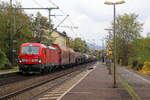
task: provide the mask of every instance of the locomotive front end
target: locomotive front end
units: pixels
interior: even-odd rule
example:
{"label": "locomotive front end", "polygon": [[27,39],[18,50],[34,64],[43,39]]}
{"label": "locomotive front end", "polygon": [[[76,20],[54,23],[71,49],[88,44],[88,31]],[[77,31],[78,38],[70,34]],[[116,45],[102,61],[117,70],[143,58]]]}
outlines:
{"label": "locomotive front end", "polygon": [[26,44],[22,44],[20,49],[19,58],[19,68],[20,72],[31,72],[29,73],[35,72],[39,72],[41,70],[42,66],[42,59],[40,51],[41,47],[38,43],[24,43]]}

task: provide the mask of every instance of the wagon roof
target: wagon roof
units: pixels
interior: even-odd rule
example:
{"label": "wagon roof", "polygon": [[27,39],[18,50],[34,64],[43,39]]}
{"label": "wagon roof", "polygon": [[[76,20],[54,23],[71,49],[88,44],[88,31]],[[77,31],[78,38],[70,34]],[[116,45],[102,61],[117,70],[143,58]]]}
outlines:
{"label": "wagon roof", "polygon": [[24,43],[20,46],[37,46],[44,47],[45,49],[46,46],[42,44],[38,43]]}

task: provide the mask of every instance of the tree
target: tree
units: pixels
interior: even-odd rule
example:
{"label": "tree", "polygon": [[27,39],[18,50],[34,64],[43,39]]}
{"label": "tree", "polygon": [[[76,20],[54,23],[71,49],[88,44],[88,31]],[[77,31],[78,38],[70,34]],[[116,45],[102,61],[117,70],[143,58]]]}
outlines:
{"label": "tree", "polygon": [[0,69],[6,69],[4,68],[9,67],[9,63],[10,65],[9,61],[6,56],[4,52],[3,51],[2,52],[0,48]]}
{"label": "tree", "polygon": [[150,44],[149,46],[150,42],[150,39],[148,38],[138,38],[140,39],[135,39],[132,43],[130,49],[130,54],[131,54],[129,59],[129,63],[133,66],[133,68],[137,69],[141,69],[142,68],[145,61],[148,61],[149,63],[150,59],[150,55],[149,57],[150,53]]}
{"label": "tree", "polygon": [[[23,12],[25,11],[21,10],[5,9],[0,9],[0,37],[1,35],[0,40],[0,47],[2,51],[7,58],[9,59],[10,63],[12,63],[13,62],[12,57],[13,53],[12,55],[12,49],[17,50],[17,52],[18,52],[20,44],[25,43],[23,42],[28,42],[32,40],[32,27],[30,19],[28,15]],[[10,5],[8,3],[4,2],[3,1],[0,5],[0,7],[10,8]],[[12,7],[21,7],[21,5],[19,4],[17,4]],[[17,54],[14,54],[15,59],[17,59]],[[15,15],[15,19],[16,19],[14,22],[14,13]],[[15,25],[14,23],[15,21]],[[15,28],[15,32],[14,30]]]}
{"label": "tree", "polygon": [[34,40],[37,41],[46,43],[50,44],[53,40],[51,36],[50,37],[50,33],[49,29],[50,27],[47,17],[43,16],[42,15],[40,12],[37,12],[35,19],[33,19],[33,24],[34,36]]}
{"label": "tree", "polygon": [[85,41],[84,42],[81,38],[76,38],[74,41],[70,41],[70,47],[74,49],[75,51],[83,53],[87,53],[89,50],[89,49]]}
{"label": "tree", "polygon": [[[140,33],[142,29],[143,24],[141,23],[137,20],[138,17],[139,16],[133,13],[131,14],[126,14],[117,16],[116,21],[116,39],[117,45],[116,43],[117,48],[116,46],[117,50],[117,58],[119,62],[121,60],[123,65],[128,65],[128,60],[130,55],[129,52],[130,50],[129,45],[134,39],[139,38],[140,38]],[[113,23],[112,26],[113,28]],[[113,39],[112,37],[111,39]]]}

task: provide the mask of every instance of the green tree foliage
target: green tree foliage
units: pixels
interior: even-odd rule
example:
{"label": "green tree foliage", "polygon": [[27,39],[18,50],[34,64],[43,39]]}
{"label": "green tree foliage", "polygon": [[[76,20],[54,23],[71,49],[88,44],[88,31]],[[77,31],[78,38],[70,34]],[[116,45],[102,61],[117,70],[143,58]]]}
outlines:
{"label": "green tree foliage", "polygon": [[[40,14],[41,13],[37,13],[36,18],[30,17],[23,11],[25,10],[19,9],[12,9],[15,8],[21,8],[21,7],[20,3],[18,3],[11,8],[10,4],[6,2],[0,2],[0,8],[6,8],[4,9],[0,9],[0,43],[1,55],[5,58],[7,59],[3,61],[5,62],[8,59],[10,63],[10,64],[5,63],[2,65],[10,65],[10,67],[12,63],[16,62],[15,58],[16,60],[17,58],[19,49],[21,44],[27,42],[31,42],[37,40],[41,41],[45,43],[50,43],[52,42],[52,38],[51,40],[50,35],[48,19]],[[16,53],[13,53],[14,50],[16,50]],[[11,58],[14,57],[13,59]]]}
{"label": "green tree foliage", "polygon": [[10,66],[8,65],[10,64],[9,61],[6,56],[4,52],[0,50],[0,69],[4,69]]}
{"label": "green tree foliage", "polygon": [[40,28],[40,29],[44,29],[48,30],[49,28],[49,23],[47,17],[43,16],[42,15],[40,12],[37,12],[36,16],[33,22],[34,27],[36,30]]}
{"label": "green tree foliage", "polygon": [[74,49],[75,51],[83,53],[87,53],[89,50],[89,49],[85,41],[84,42],[81,38],[76,38],[74,41],[70,41],[70,47]]}
{"label": "green tree foliage", "polygon": [[50,29],[49,31],[50,27],[47,17],[43,16],[42,15],[40,12],[37,12],[35,19],[31,19],[33,20],[33,24],[34,36],[35,37],[34,40],[37,41],[38,41],[50,44],[52,41],[53,40],[51,36],[50,35]]}
{"label": "green tree foliage", "polygon": [[[30,19],[27,14],[25,14],[23,10],[4,9],[0,9],[0,37],[1,35],[0,40],[0,47],[3,53],[5,53],[2,55],[6,55],[10,62],[11,64],[13,61],[11,57],[12,57],[12,49],[17,50],[17,53],[15,54],[14,55],[15,58],[13,59],[17,59],[17,55],[19,48],[20,44],[22,44],[22,43],[31,41],[32,37],[31,38],[32,34],[32,27]],[[9,8],[10,8],[10,5],[8,3],[4,2],[3,1],[0,5],[0,7]],[[18,5],[12,6],[15,7],[21,7],[20,4],[16,4]],[[15,22],[14,20],[15,18]]]}
{"label": "green tree foliage", "polygon": [[133,67],[133,68],[137,69],[141,69],[143,65],[144,62],[146,61],[150,61],[150,44],[149,46],[150,42],[150,39],[148,38],[142,38],[138,39],[135,39],[130,46],[131,50],[130,48],[130,55],[131,53],[130,57],[129,62]]}
{"label": "green tree foliage", "polygon": [[[139,15],[133,14],[126,14],[122,15],[119,15],[116,19],[116,39],[117,45],[116,43],[117,48],[116,46],[117,50],[117,57],[118,61],[122,61],[123,66],[124,65],[128,65],[128,60],[130,56],[129,49],[130,51],[129,45],[133,40],[140,37],[140,33],[142,29],[143,24],[141,23],[137,20],[138,16]],[[112,26],[113,28],[113,23]],[[112,37],[111,39],[113,39]]]}
{"label": "green tree foliage", "polygon": [[127,41],[127,43],[132,41],[134,39],[140,37],[140,33],[142,29],[143,24],[141,23],[137,20],[138,16],[139,15],[133,14],[123,14],[125,15],[120,15],[117,17],[116,24],[116,30],[117,36],[125,40],[126,43]]}

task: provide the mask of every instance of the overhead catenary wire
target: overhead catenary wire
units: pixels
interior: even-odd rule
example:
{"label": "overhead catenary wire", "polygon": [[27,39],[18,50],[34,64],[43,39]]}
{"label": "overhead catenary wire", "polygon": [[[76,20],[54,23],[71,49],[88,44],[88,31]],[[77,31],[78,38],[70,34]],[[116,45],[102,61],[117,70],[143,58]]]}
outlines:
{"label": "overhead catenary wire", "polygon": [[[64,23],[62,23],[62,25],[60,25],[58,28],[65,28],[65,29],[69,29],[70,31],[72,31],[73,34],[75,34],[75,32],[74,29],[78,29],[78,27],[75,27],[75,26],[70,25],[71,24],[66,21]],[[61,22],[61,20],[56,17],[55,18]],[[67,20],[67,19],[66,19]]]}
{"label": "overhead catenary wire", "polygon": [[32,1],[37,5],[41,7],[43,7],[40,3],[35,0]]}
{"label": "overhead catenary wire", "polygon": [[[58,5],[57,5],[53,2],[51,1],[53,0],[48,0],[49,4],[50,3],[54,6],[58,7]],[[70,22],[73,27],[75,27],[75,26],[71,19],[70,18],[66,19]],[[69,15],[67,14],[61,9],[58,10],[65,15]]]}
{"label": "overhead catenary wire", "polygon": [[[68,27],[64,27],[64,28],[67,28],[73,32],[73,34],[75,34],[75,29],[77,29],[73,22],[72,19],[69,17],[66,19],[66,21],[64,22],[62,22],[68,24],[68,25],[64,25],[64,26],[68,26]],[[46,0],[54,6],[58,7],[58,5],[54,3],[52,0]],[[69,15],[67,14],[62,9],[59,9],[59,10],[65,16]],[[55,17],[57,17],[56,15]],[[60,28],[61,26],[59,27]],[[60,7],[59,7],[60,8]],[[63,28],[63,27],[62,28]]]}
{"label": "overhead catenary wire", "polygon": [[[58,18],[56,16],[55,18],[54,16],[55,20],[57,20],[57,21],[56,25],[57,24],[62,21]],[[64,23],[61,24],[66,25]]]}
{"label": "overhead catenary wire", "polygon": [[54,2],[51,1],[53,0],[49,0],[47,1],[53,5],[53,6],[58,7]]}
{"label": "overhead catenary wire", "polygon": [[[73,29],[75,28],[72,26],[68,26],[68,23],[65,22],[63,23],[58,27],[57,26],[57,30],[59,27],[60,31],[61,29],[65,29],[65,31],[69,30],[68,31],[70,30],[73,34],[72,35],[70,34],[72,37],[74,33],[75,35],[75,31]],[[61,20],[57,17],[53,17],[60,22],[63,21]],[[58,23],[57,22],[57,24],[58,24]],[[69,33],[70,33],[70,32],[69,31]]]}
{"label": "overhead catenary wire", "polygon": [[56,27],[56,28],[60,26],[69,16],[68,14]]}

